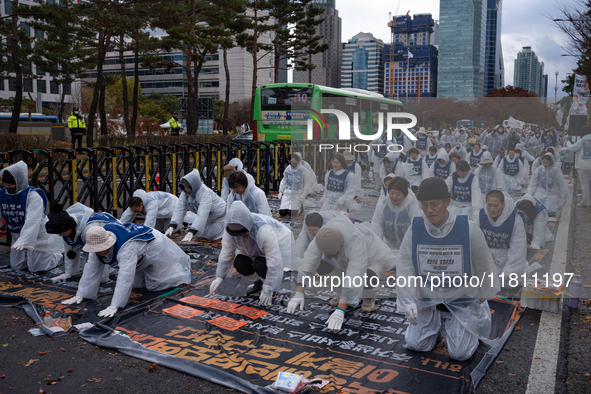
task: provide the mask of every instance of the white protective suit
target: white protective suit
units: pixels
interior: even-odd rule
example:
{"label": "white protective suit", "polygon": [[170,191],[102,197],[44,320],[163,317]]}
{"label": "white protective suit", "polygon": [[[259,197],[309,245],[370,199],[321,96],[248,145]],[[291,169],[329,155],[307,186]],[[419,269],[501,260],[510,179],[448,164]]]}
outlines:
{"label": "white protective suit", "polygon": [[[353,278],[358,277],[362,278],[371,269],[379,278],[383,277],[384,273],[395,265],[394,255],[388,247],[372,230],[365,226],[355,225],[354,230],[343,233],[344,242],[340,252],[335,256],[330,258],[318,248],[315,240],[310,243],[304,255],[301,269],[298,275],[298,283],[301,284],[304,276],[312,278],[316,272],[322,259],[334,267],[330,275],[340,277],[344,273],[345,277]],[[342,288],[340,297],[348,299],[348,304],[354,307],[360,302],[361,298],[375,298],[378,289],[364,289],[363,285],[359,287],[354,286],[352,279],[351,283],[345,282]]]}
{"label": "white protective suit", "polygon": [[171,221],[171,225],[180,225],[188,210],[196,214],[196,216],[190,227],[189,231],[195,232],[197,236],[213,240],[219,239],[223,236],[224,228],[224,220],[226,212],[226,202],[221,199],[218,195],[206,186],[202,184],[198,170],[194,170],[182,178],[187,180],[192,187],[192,192],[189,196],[183,191],[180,196],[176,205]]}
{"label": "white protective suit", "polygon": [[405,163],[399,160],[400,153],[390,152],[385,156],[390,162],[390,167],[388,167],[383,163],[379,170],[379,183],[384,186],[384,179],[388,174],[392,173],[403,178],[407,179],[407,172],[405,167]]}
{"label": "white protective suit", "polygon": [[225,231],[222,240],[222,248],[219,255],[216,273],[216,277],[225,279],[232,276],[234,258],[238,254],[242,254],[254,259],[260,256],[265,258],[267,267],[267,273],[263,283],[263,291],[278,291],[282,282],[284,268],[291,268],[293,236],[289,228],[275,219],[264,215],[254,214],[241,202],[237,201],[230,206],[226,219],[226,223],[237,223],[249,230],[248,236],[232,236]]}
{"label": "white protective suit", "polygon": [[[444,321],[446,327],[448,350],[451,358],[462,361],[472,356],[477,347],[479,339],[488,339],[491,328],[491,312],[486,300],[494,297],[500,289],[496,275],[497,270],[483,234],[476,223],[469,221],[464,217],[457,217],[448,209],[447,219],[438,227],[431,224],[425,215],[415,218],[404,237],[397,260],[397,275],[399,280],[405,279],[406,284],[398,286],[398,310],[403,312],[416,307],[418,311],[417,325],[409,325],[405,337],[409,349],[416,351],[429,351],[433,349]],[[441,268],[423,259],[434,258],[428,254],[418,260],[416,269],[413,263],[413,250],[423,249],[437,251],[428,238],[423,238],[425,233],[436,239],[444,238],[444,245],[453,247],[459,243],[464,245],[469,244],[469,262],[462,259],[451,265],[446,265],[448,276],[462,276],[466,273],[470,277],[484,278],[484,282],[480,281],[478,286],[443,287],[434,285],[432,290],[430,285],[420,286],[420,281],[409,280],[419,274],[424,279],[429,272],[433,276],[441,275]],[[444,304],[451,312],[444,312],[436,309],[437,304]],[[457,275],[452,272],[452,265],[457,265]],[[462,250],[467,251],[462,245]],[[415,221],[417,225],[414,231]]]}
{"label": "white protective suit", "polygon": [[372,169],[374,176],[374,180],[379,184],[379,176],[378,176],[380,168],[382,165],[383,159],[389,151],[388,151],[387,147],[394,144],[390,141],[380,138],[372,141],[370,145],[371,149],[369,151],[369,159],[372,165]]}
{"label": "white protective suit", "polygon": [[303,165],[301,154],[297,152],[295,154],[299,159],[295,169],[290,164],[285,170],[279,187],[279,191],[282,195],[280,209],[299,210],[303,207],[306,197],[311,191],[310,189],[314,187],[310,171]]}
{"label": "white protective suit", "polygon": [[487,194],[492,190],[506,191],[506,187],[504,177],[500,170],[492,165],[488,168],[484,168],[481,164],[474,172],[475,177],[478,179],[479,184],[482,198],[485,199]]}
{"label": "white protective suit", "polygon": [[[146,287],[150,291],[156,291],[191,283],[191,269],[189,257],[171,240],[158,231],[138,224],[116,224],[114,225],[129,228],[135,227],[151,232],[155,238],[150,242],[131,239],[121,245],[115,244],[104,258],[111,265],[117,265],[119,269],[115,288],[110,306],[117,308],[123,308],[127,304],[132,288]],[[101,277],[105,264],[101,261],[96,253],[90,253],[89,261],[86,265],[76,295],[85,298],[96,299]],[[104,227],[109,231],[113,224],[109,224]],[[119,249],[116,257],[114,251],[118,245]],[[111,259],[115,258],[117,263]]]}
{"label": "white protective suit", "polygon": [[[527,192],[541,202],[547,209],[549,214],[555,214],[566,202],[569,196],[568,188],[563,176],[562,170],[551,163],[547,168],[542,165],[537,168],[532,174],[529,186]],[[547,154],[543,158],[551,158],[553,155]]]}
{"label": "white protective suit", "polygon": [[429,176],[429,167],[425,159],[425,158],[419,156],[414,162],[411,157],[408,158],[405,164],[407,175],[406,179],[407,179],[411,186],[420,186],[421,182]]}
{"label": "white protective suit", "polygon": [[449,154],[456,153],[461,157],[461,160],[467,160],[468,154],[467,150],[462,146],[459,147],[461,148],[455,148],[457,147],[453,146]]}
{"label": "white protective suit", "polygon": [[356,194],[355,192],[356,197],[362,197],[363,195],[362,184],[362,180],[361,167],[357,161],[350,161],[352,162],[347,162],[349,165],[349,170],[354,173],[355,178],[356,190]]}
{"label": "white protective suit", "polygon": [[[451,194],[451,201],[449,209],[457,215],[467,215],[472,221],[476,217],[483,205],[483,198],[480,189],[479,179],[470,170],[466,176],[462,178],[459,177],[456,172],[449,176],[445,181]],[[470,187],[466,186],[466,182],[471,182]],[[462,198],[467,198],[467,200],[463,202]]]}
{"label": "white protective suit", "polygon": [[406,134],[401,131],[399,136],[397,130],[393,135],[392,142],[401,146],[402,147],[404,152],[408,152],[409,149],[413,147],[413,145],[414,141],[411,141],[406,135]]}
{"label": "white protective suit", "polygon": [[254,182],[249,182],[243,194],[238,194],[231,190],[226,201],[226,206],[231,206],[234,201],[242,201],[251,212],[265,215],[271,217],[272,215],[266,196],[263,190],[256,186]]}
{"label": "white protective suit", "polygon": [[[6,170],[14,177],[16,184],[16,191],[14,195],[8,194],[5,187],[2,191],[3,196],[0,200],[0,222],[4,219],[9,223],[10,216],[20,218],[24,215],[24,223],[18,233],[7,230],[11,232],[12,240],[10,256],[10,265],[13,270],[21,270],[27,268],[30,272],[45,271],[55,268],[61,261],[63,250],[63,245],[58,235],[46,233],[45,225],[47,221],[48,205],[40,194],[42,190],[29,187],[28,182],[28,167],[25,162],[20,161],[0,171],[0,179]],[[24,206],[24,211],[14,208],[13,199],[19,200]]]}
{"label": "white protective suit", "polygon": [[[338,211],[323,210],[316,212],[321,215],[323,219],[323,227],[325,226],[339,228],[343,232],[353,231],[353,224],[347,216]],[[307,226],[304,221],[301,231],[296,242],[296,252],[299,258],[303,258],[308,247],[314,238],[307,230]]]}
{"label": "white protective suit", "polygon": [[304,167],[308,172],[308,174],[307,174],[311,184],[311,186],[308,192],[309,195],[314,194],[318,192],[318,183],[315,171],[312,168],[308,162],[304,160],[302,160],[302,164]]}
{"label": "white protective suit", "polygon": [[389,249],[397,250],[399,249],[404,236],[414,217],[422,215],[422,211],[418,202],[411,191],[398,207],[393,204],[388,196],[380,199],[377,204],[371,222],[371,230],[391,248]]}
{"label": "white protective suit", "polygon": [[[326,172],[325,179],[325,187],[323,196],[321,200],[323,204],[320,210],[330,210],[351,211],[358,210],[360,207],[358,203],[354,200],[357,190],[355,175],[347,168],[336,171],[332,169]],[[333,177],[340,181],[340,178],[345,178],[344,184],[343,182],[338,183],[331,182]],[[348,172],[346,176],[344,172]]]}
{"label": "white protective suit", "polygon": [[489,134],[484,138],[483,143],[485,145],[487,145],[488,150],[495,159],[498,156],[502,148],[506,148],[507,138],[507,133],[501,134],[495,131]]}
{"label": "white protective suit", "polygon": [[[500,159],[497,167],[505,177],[505,183],[508,188],[509,192],[521,190],[521,185],[525,176],[525,169],[523,164],[520,159],[516,156],[511,160],[507,154],[504,158]],[[517,168],[517,173],[513,175],[509,171],[516,166]]]}
{"label": "white protective suit", "polygon": [[[531,247],[535,246],[545,248],[545,243],[554,241],[554,237],[548,226],[548,219],[549,217],[547,209],[543,209],[532,219],[527,217],[526,228],[526,234],[532,234]],[[531,196],[531,194],[526,193],[516,204],[523,200],[529,200],[535,207],[536,203],[541,204],[540,202]]]}
{"label": "white protective suit", "polygon": [[[173,213],[178,201],[177,197],[170,193],[158,191],[146,192],[144,190],[138,189],[133,193],[133,197],[137,197],[142,200],[144,208],[142,212],[145,216],[143,224],[148,227],[156,229],[164,234],[170,224]],[[123,213],[120,219],[120,223],[129,223],[134,221],[137,215],[131,208],[127,208]],[[196,217],[194,213],[188,211],[183,221],[187,223],[192,223]]]}
{"label": "white protective suit", "polygon": [[[419,149],[420,155],[420,157],[423,157],[429,154],[429,149],[432,145],[431,139],[424,133],[420,131],[417,136],[417,140],[413,142],[413,147]],[[408,152],[407,148],[404,152]],[[426,141],[425,139],[426,136]]]}
{"label": "white protective suit", "polygon": [[582,190],[583,198],[580,205],[591,205],[591,134],[587,134],[581,138],[574,144],[567,142],[567,149],[572,152],[575,152],[575,167],[577,171]]}
{"label": "white protective suit", "polygon": [[[527,259],[527,240],[525,226],[525,216],[522,211],[515,212],[515,203],[512,197],[508,194],[504,192],[505,206],[500,216],[494,222],[489,214],[486,206],[482,209],[476,222],[483,232],[492,255],[499,274],[505,276],[505,285],[506,287],[510,278],[508,275],[514,273],[518,275],[524,274],[528,266]],[[513,227],[509,226],[509,219],[513,220]],[[509,242],[503,238],[509,236],[509,232],[511,233]]]}
{"label": "white protective suit", "polygon": [[[76,222],[76,232],[73,240],[70,238],[71,245],[63,238],[65,270],[66,278],[76,275],[82,272],[84,267],[88,260],[89,254],[82,250],[86,242],[86,232],[91,228],[97,226],[103,227],[110,222],[120,222],[108,213],[99,213],[105,220],[94,220],[89,223],[90,217],[95,214],[94,210],[80,203],[76,203],[65,210]],[[109,267],[105,264],[101,282],[107,281],[109,276]],[[68,256],[68,251],[72,250],[76,252],[76,256],[71,260]]]}
{"label": "white protective suit", "polygon": [[[429,169],[429,173],[428,177],[433,177],[437,176],[441,179],[445,180],[454,173],[456,172],[456,168],[455,163],[449,159],[449,156],[445,150],[445,149],[441,148],[437,154],[437,160],[431,165]],[[445,163],[442,167],[438,162],[440,159],[445,161]],[[449,169],[447,166],[449,163]],[[436,174],[440,174],[439,176]]]}
{"label": "white protective suit", "polygon": [[447,131],[445,131],[439,140],[439,144],[440,148],[442,148],[448,143],[451,145],[449,146],[454,146],[456,141],[456,140],[455,136],[451,134],[449,135],[448,136]]}
{"label": "white protective suit", "polygon": [[[254,178],[243,169],[243,164],[241,160],[237,158],[232,158],[228,164],[232,165],[236,170],[242,172],[247,176],[248,182],[254,184],[255,182]],[[227,201],[228,195],[231,191],[229,187],[228,178],[224,177],[222,180],[222,184],[221,197],[223,201]]]}

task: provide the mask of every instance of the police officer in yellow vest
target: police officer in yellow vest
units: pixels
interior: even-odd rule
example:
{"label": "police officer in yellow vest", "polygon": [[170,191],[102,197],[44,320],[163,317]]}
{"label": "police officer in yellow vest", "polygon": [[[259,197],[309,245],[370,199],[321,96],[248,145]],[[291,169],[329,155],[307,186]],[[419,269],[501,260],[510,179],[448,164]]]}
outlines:
{"label": "police officer in yellow vest", "polygon": [[177,113],[173,111],[172,117],[169,119],[170,133],[173,136],[178,136],[181,129],[181,125],[178,120],[177,117]]}
{"label": "police officer in yellow vest", "polygon": [[73,148],[75,148],[76,140],[78,140],[78,147],[81,148],[82,146],[82,138],[86,132],[86,126],[84,118],[80,113],[80,109],[76,107],[73,108],[71,116],[68,119],[68,127],[71,133],[72,139]]}

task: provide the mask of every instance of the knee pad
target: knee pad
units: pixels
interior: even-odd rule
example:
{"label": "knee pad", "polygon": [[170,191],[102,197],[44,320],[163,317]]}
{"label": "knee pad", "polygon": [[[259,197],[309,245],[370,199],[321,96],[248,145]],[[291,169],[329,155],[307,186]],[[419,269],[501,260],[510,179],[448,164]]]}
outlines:
{"label": "knee pad", "polygon": [[334,270],[334,267],[330,264],[324,260],[321,260],[321,261],[317,269],[317,273],[322,276],[327,275]]}
{"label": "knee pad", "polygon": [[263,256],[259,256],[257,257],[256,257],[252,264],[253,269],[262,279],[266,279],[267,267],[266,260]]}
{"label": "knee pad", "polygon": [[235,257],[234,262],[234,266],[237,272],[245,276],[251,275],[255,273],[253,266],[253,260],[247,256],[240,254]]}

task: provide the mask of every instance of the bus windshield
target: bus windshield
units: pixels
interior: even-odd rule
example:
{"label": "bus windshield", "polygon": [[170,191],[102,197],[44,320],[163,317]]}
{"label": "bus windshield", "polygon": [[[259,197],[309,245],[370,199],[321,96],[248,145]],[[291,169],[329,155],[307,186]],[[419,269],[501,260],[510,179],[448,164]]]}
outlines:
{"label": "bus windshield", "polygon": [[299,108],[303,105],[310,105],[312,97],[312,88],[284,87],[278,87],[272,88],[261,89],[261,109],[266,110],[273,110],[277,109],[290,110],[292,105],[298,105]]}

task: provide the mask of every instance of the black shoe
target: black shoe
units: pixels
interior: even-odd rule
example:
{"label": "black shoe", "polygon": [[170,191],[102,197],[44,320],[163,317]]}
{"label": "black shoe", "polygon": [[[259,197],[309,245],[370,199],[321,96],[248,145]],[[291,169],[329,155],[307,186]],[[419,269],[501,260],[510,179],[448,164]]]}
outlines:
{"label": "black shoe", "polygon": [[258,280],[258,281],[251,285],[247,287],[246,292],[247,295],[255,295],[261,292],[263,286],[263,282],[262,280]]}

